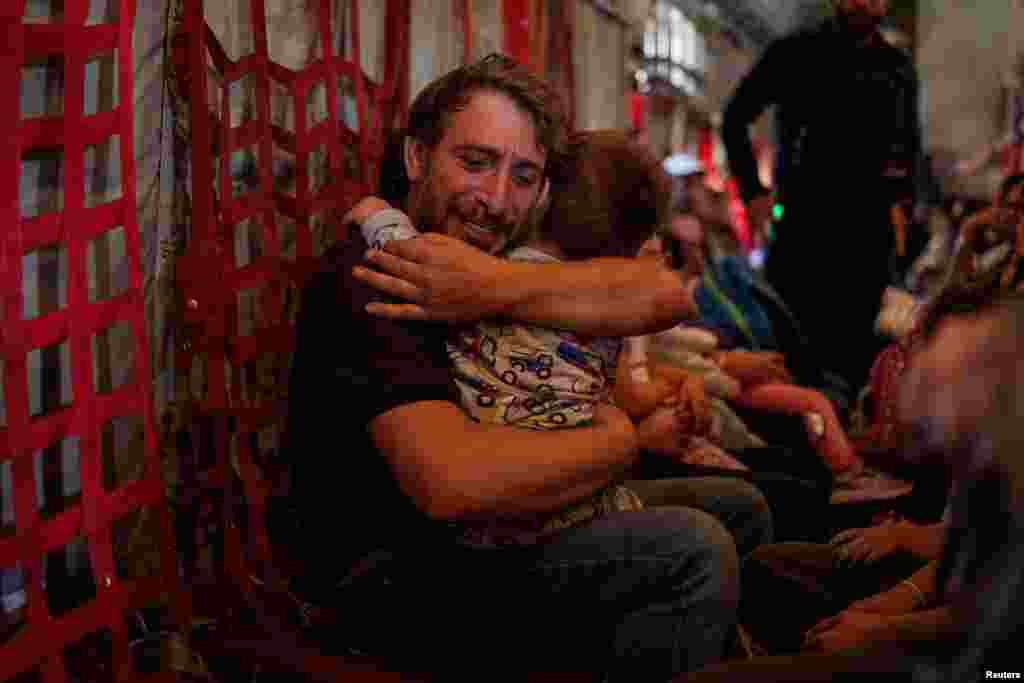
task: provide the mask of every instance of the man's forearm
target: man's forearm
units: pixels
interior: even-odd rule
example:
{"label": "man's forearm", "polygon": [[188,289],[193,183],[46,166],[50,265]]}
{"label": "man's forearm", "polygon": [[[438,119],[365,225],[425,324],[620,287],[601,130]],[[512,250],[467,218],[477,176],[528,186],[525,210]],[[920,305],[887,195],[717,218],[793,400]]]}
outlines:
{"label": "man's forearm", "polygon": [[536,324],[568,329],[586,334],[606,336],[631,336],[664,330],[681,321],[695,317],[696,313],[692,291],[693,283],[687,283],[679,273],[665,267],[653,259],[630,259],[606,258],[579,262],[556,264],[511,263],[503,284],[508,287],[507,303],[502,312],[502,316]]}
{"label": "man's forearm", "polygon": [[472,422],[455,404],[444,402],[422,402],[402,406],[380,416],[370,424],[374,442],[389,463],[401,488],[426,514],[439,519],[535,514],[554,511],[607,484],[632,463],[636,452],[636,436],[624,415],[624,424],[602,425],[550,431],[538,431]]}

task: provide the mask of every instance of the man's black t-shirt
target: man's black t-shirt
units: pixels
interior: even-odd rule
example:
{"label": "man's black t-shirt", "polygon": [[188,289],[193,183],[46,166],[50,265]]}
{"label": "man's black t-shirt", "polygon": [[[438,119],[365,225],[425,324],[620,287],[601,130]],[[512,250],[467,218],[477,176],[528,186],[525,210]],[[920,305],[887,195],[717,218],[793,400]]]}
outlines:
{"label": "man's black t-shirt", "polygon": [[420,401],[453,399],[444,340],[446,325],[391,320],[368,315],[363,308],[368,302],[382,300],[382,294],[351,277],[352,267],[362,262],[367,245],[361,235],[355,231],[328,251],[321,267],[305,286],[296,331],[296,345],[289,390],[289,410],[283,452],[293,474],[287,507],[295,518],[282,526],[292,538],[280,539],[302,558],[304,592],[328,591],[361,557],[378,548],[398,549],[433,538],[442,530],[421,514],[399,488],[387,464],[372,444],[368,427],[375,417],[399,406]]}

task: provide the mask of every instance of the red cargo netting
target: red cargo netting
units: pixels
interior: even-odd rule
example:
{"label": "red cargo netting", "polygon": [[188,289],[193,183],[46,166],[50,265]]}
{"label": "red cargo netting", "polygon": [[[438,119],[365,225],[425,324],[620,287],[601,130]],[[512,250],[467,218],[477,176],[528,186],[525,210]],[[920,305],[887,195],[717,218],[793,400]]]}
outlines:
{"label": "red cargo netting", "polygon": [[[195,535],[205,533],[204,510],[220,528],[211,542],[224,548],[218,564],[205,573],[198,553],[186,558],[185,572],[191,583],[229,578],[242,587],[251,586],[250,575],[261,575],[271,557],[263,521],[264,504],[274,482],[265,468],[278,444],[285,416],[289,359],[294,343],[294,321],[301,285],[329,246],[338,238],[344,211],[374,187],[386,130],[404,123],[407,94],[409,0],[388,0],[385,7],[384,82],[373,83],[360,64],[359,1],[310,0],[306,10],[314,28],[309,62],[298,71],[270,59],[265,0],[248,0],[253,52],[231,60],[204,19],[202,0],[187,0],[183,26],[188,52],[177,60],[185,66],[191,137],[192,236],[176,268],[184,318],[175,362],[189,377],[192,422],[180,479],[179,510]],[[245,92],[253,100],[250,106],[236,106]],[[340,4],[348,17],[331,16],[334,7]],[[331,32],[338,25],[346,27],[344,36]],[[219,107],[209,95],[218,92]],[[238,507],[239,488],[245,504]],[[210,73],[221,82],[210,84]]]}
{"label": "red cargo netting", "polygon": [[[0,258],[2,394],[6,408],[0,416],[0,467],[13,493],[13,523],[0,530],[0,567],[4,585],[0,629],[0,680],[136,680],[126,620],[133,610],[174,592],[176,563],[162,485],[151,393],[137,219],[132,87],[134,0],[54,2],[45,16],[25,16],[26,0],[4,0],[0,15],[4,46],[0,54],[0,91],[10,99],[0,108],[2,139]],[[160,568],[136,573],[117,546],[125,526],[138,527],[140,510],[156,525],[146,536],[154,540]],[[23,85],[40,69],[49,73],[43,103],[37,108]],[[114,347],[132,357],[126,373],[115,370],[124,364]],[[98,96],[89,88],[112,78],[103,92]],[[170,680],[170,674],[153,674],[152,680]],[[137,463],[123,462],[137,452]]]}

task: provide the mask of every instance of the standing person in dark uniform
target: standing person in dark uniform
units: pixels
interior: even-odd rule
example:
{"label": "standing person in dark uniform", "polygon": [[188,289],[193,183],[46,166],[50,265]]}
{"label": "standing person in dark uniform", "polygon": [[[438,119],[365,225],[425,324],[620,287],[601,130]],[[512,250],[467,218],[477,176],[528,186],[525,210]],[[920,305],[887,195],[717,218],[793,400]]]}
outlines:
{"label": "standing person in dark uniform", "polygon": [[[724,113],[723,136],[731,168],[748,208],[755,235],[762,235],[776,202],[784,207],[766,262],[766,276],[797,317],[822,364],[849,382],[854,392],[862,385],[878,346],[873,325],[888,278],[888,266],[894,238],[889,212],[894,203],[914,195],[915,173],[921,149],[918,115],[918,86],[911,58],[886,42],[878,29],[888,9],[888,0],[833,0],[836,15],[819,26],[783,38],[771,44],[735,92]],[[779,149],[774,196],[759,181],[748,128],[769,105],[776,105],[776,128]]]}

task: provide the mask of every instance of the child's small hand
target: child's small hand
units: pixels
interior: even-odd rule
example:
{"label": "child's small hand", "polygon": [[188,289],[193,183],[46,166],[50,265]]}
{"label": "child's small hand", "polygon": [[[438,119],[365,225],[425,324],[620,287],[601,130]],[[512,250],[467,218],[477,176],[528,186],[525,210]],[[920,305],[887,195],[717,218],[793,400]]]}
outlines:
{"label": "child's small hand", "polygon": [[705,390],[703,377],[693,373],[680,386],[678,395],[680,399],[676,405],[676,411],[680,424],[682,433],[692,436],[704,436],[710,433],[712,424],[710,404]]}
{"label": "child's small hand", "polygon": [[392,208],[390,204],[384,200],[377,197],[370,196],[362,199],[353,206],[345,215],[342,220],[343,225],[355,224],[361,226],[366,219],[378,212],[387,209]]}
{"label": "child's small hand", "polygon": [[636,426],[636,431],[638,439],[638,447],[642,450],[647,450],[662,453],[670,453],[680,449],[682,444],[680,422],[674,406],[668,405],[658,408],[648,416],[638,422]]}

